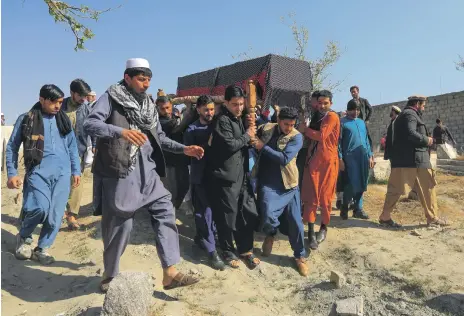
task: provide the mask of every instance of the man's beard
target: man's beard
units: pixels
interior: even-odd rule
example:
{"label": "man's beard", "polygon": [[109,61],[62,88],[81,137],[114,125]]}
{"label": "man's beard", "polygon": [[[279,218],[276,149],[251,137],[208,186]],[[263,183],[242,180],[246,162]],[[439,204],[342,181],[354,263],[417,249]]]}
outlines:
{"label": "man's beard", "polygon": [[212,120],[212,116],[207,116],[209,117],[202,116],[203,121],[205,121],[208,125]]}
{"label": "man's beard", "polygon": [[145,100],[146,100],[147,96],[147,95],[146,91],[139,93],[135,91],[136,90],[129,86],[127,86],[128,91],[131,93],[139,104],[142,105]]}

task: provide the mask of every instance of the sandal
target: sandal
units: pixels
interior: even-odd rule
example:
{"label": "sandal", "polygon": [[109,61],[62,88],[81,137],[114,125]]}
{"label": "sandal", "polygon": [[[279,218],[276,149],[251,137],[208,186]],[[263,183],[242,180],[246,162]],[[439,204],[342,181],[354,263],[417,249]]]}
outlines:
{"label": "sandal", "polygon": [[164,290],[169,290],[174,289],[180,287],[192,285],[199,282],[201,280],[191,275],[186,275],[180,272],[178,272],[169,285],[162,286]]}
{"label": "sandal", "polygon": [[239,260],[234,253],[233,253],[229,251],[224,251],[223,254],[224,263],[231,267],[231,268],[235,269],[239,268]]}
{"label": "sandal", "polygon": [[113,279],[113,277],[110,277],[105,279],[100,282],[100,291],[103,293],[107,293],[108,289],[109,289],[110,283]]}
{"label": "sandal", "polygon": [[71,230],[78,230],[80,227],[80,225],[76,219],[73,215],[67,215],[66,217],[68,228]]}
{"label": "sandal", "polygon": [[247,267],[251,270],[255,269],[260,263],[260,260],[252,253],[247,253],[249,254],[240,255],[240,257]]}
{"label": "sandal", "polygon": [[400,228],[403,226],[393,221],[392,219],[384,221],[384,220],[379,219],[379,221],[380,225],[391,228]]}
{"label": "sandal", "polygon": [[299,272],[301,276],[305,276],[306,277],[309,273],[309,267],[308,267],[306,259],[302,257],[303,258],[295,258],[295,261],[297,266],[298,272]]}

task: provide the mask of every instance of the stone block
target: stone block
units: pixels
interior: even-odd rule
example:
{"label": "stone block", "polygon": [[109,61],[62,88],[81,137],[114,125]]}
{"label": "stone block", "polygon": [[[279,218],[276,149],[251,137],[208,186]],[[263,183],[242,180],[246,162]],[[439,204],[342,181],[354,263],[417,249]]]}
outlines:
{"label": "stone block", "polygon": [[440,159],[455,159],[457,156],[456,149],[451,146],[452,145],[445,144],[443,145],[437,145],[437,158]]}
{"label": "stone block", "polygon": [[105,297],[101,316],[129,316],[133,315],[144,316],[150,316],[153,308],[153,288],[152,279],[148,273],[142,272],[122,272],[111,281],[108,291]]}
{"label": "stone block", "polygon": [[355,297],[337,301],[336,304],[336,311],[337,315],[342,316],[363,316],[363,297],[361,296],[357,296]]}
{"label": "stone block", "polygon": [[346,283],[346,279],[344,275],[341,272],[333,270],[332,272],[331,270],[330,281],[330,282],[335,284],[338,289],[342,288]]}

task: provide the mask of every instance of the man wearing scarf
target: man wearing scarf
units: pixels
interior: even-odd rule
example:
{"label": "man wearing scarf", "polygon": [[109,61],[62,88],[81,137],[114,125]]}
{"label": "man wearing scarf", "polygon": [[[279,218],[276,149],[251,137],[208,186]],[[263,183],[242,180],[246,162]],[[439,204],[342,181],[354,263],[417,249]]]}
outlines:
{"label": "man wearing scarf", "polygon": [[[55,259],[45,250],[52,245],[59,231],[70,189],[70,179],[72,175],[73,187],[80,186],[80,165],[76,140],[72,129],[70,120],[61,108],[64,94],[57,86],[51,84],[42,86],[40,91],[39,100],[28,113],[21,115],[17,120],[6,149],[6,161],[8,177],[8,189],[20,189],[22,182],[18,174],[18,155],[19,147],[23,144],[26,174],[24,178],[23,195],[23,203],[21,213],[21,226],[16,242],[16,258],[21,260],[34,259],[45,265],[53,263]],[[40,223],[42,227],[37,247],[31,248],[33,232]]]}
{"label": "man wearing scarf", "polygon": [[342,219],[347,220],[349,204],[354,199],[354,210],[353,217],[363,219],[369,219],[368,215],[363,210],[363,194],[367,189],[369,173],[369,168],[373,168],[374,164],[373,155],[371,148],[369,144],[367,131],[365,122],[357,117],[360,111],[358,103],[354,100],[350,100],[347,106],[347,115],[341,119],[340,126],[339,152],[340,164],[340,170],[345,171],[344,192],[340,215]]}
{"label": "man wearing scarf", "polygon": [[163,285],[165,290],[196,283],[199,279],[179,272],[175,266],[180,260],[179,238],[175,220],[175,210],[172,205],[170,193],[163,186],[159,176],[165,176],[165,165],[163,150],[202,159],[204,150],[197,146],[185,146],[169,139],[162,131],[155,105],[146,92],[149,87],[152,74],[147,59],[135,58],[127,61],[123,80],[113,85],[100,97],[84,124],[84,128],[90,135],[98,138],[92,171],[94,175],[94,206],[96,214],[102,214],[102,235],[104,246],[104,273],[100,288],[104,293],[108,290],[111,280],[118,274],[120,258],[125,250],[132,228],[136,209],[146,208],[150,214],[155,236],[157,251],[163,270]]}
{"label": "man wearing scarf", "polygon": [[[338,115],[330,109],[332,105],[332,92],[325,90],[321,90],[318,99],[320,108],[318,116],[312,120],[310,127],[306,129],[305,134],[311,141],[308,149],[308,153],[306,165],[303,177],[302,196],[302,200],[304,204],[303,220],[308,223],[308,237],[310,244],[310,248],[314,250],[318,248],[318,244],[322,242],[326,239],[327,227],[330,221],[330,215],[332,207],[332,199],[335,192],[337,178],[339,170],[338,161],[338,142],[340,130],[340,121]],[[314,229],[314,224],[316,220],[316,212],[319,205],[321,210],[322,220],[318,234],[316,235]]]}

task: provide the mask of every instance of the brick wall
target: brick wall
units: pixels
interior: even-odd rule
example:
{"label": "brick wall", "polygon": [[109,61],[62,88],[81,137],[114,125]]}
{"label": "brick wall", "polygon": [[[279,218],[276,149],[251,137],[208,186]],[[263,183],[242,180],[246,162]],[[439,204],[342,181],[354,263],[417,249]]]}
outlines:
{"label": "brick wall", "polygon": [[[444,124],[448,127],[454,138],[458,144],[458,148],[464,145],[464,91],[463,91],[428,97],[428,101],[423,116],[423,118],[431,134],[436,124],[435,122],[436,118],[440,118]],[[374,149],[378,151],[380,140],[386,131],[390,121],[389,114],[393,105],[399,106],[402,110],[406,104],[406,100],[402,101],[373,106],[373,113],[370,119],[369,125],[369,129],[374,146]]]}

